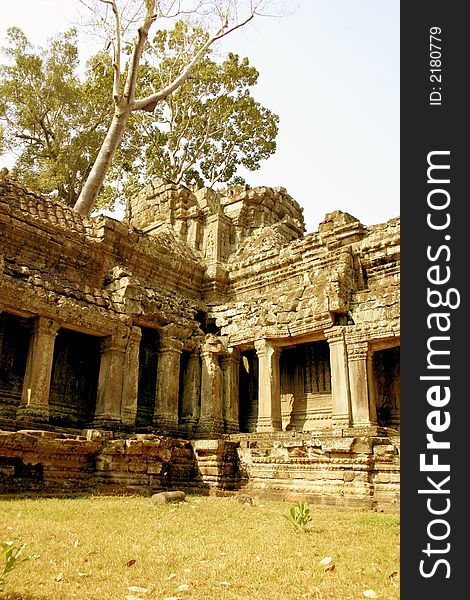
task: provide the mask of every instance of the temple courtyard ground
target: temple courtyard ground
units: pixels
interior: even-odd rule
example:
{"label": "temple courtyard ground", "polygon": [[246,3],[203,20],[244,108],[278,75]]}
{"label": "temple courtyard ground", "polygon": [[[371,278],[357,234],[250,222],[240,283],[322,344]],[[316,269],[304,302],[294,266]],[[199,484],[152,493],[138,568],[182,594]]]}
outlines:
{"label": "temple courtyard ground", "polygon": [[318,507],[310,505],[311,523],[308,532],[296,531],[286,516],[293,503],[253,499],[252,503],[240,502],[236,497],[190,496],[181,504],[154,504],[150,498],[129,496],[49,499],[0,499],[0,541],[13,540],[26,546],[23,553],[34,557],[6,576],[4,588],[0,593],[1,600],[137,599],[180,600],[276,600],[303,599],[322,600],[399,599],[399,515],[372,511]]}

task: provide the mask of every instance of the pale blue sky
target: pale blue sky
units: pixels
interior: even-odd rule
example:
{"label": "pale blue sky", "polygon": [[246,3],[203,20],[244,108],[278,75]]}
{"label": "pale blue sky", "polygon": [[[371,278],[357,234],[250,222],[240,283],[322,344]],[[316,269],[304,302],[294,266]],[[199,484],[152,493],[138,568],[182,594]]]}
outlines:
{"label": "pale blue sky", "polygon": [[[277,152],[255,173],[243,174],[251,185],[283,186],[303,207],[308,232],[316,230],[325,213],[340,209],[353,215],[367,225],[382,222],[399,215],[399,0],[297,0],[298,7],[292,14],[281,19],[263,18],[228,38],[223,47],[247,56],[260,72],[259,83],[253,91],[256,98],[281,116]],[[0,16],[0,46],[4,43],[6,27],[19,25],[33,42],[42,43],[50,36],[69,27],[79,0],[16,0],[4,4]]]}

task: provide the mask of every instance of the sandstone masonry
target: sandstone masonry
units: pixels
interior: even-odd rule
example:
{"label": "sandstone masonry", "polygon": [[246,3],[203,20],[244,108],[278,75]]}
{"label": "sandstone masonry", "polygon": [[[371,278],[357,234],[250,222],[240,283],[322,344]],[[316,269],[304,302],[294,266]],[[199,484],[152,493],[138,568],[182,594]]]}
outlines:
{"label": "sandstone masonry", "polygon": [[[84,218],[58,202],[44,198],[3,174],[0,178],[0,403],[0,482],[5,491],[15,491],[14,479],[49,492],[78,481],[77,488],[124,489],[142,486],[151,491],[179,485],[188,489],[250,490],[282,497],[310,496],[326,503],[367,505],[396,503],[399,489],[399,218],[369,228],[341,210],[326,215],[317,232],[306,234],[301,207],[281,188],[235,188],[224,194],[204,188],[190,189],[156,179],[128,205],[124,223],[106,217]],[[160,477],[159,464],[168,464],[171,478]],[[166,461],[158,454],[165,448]]]}

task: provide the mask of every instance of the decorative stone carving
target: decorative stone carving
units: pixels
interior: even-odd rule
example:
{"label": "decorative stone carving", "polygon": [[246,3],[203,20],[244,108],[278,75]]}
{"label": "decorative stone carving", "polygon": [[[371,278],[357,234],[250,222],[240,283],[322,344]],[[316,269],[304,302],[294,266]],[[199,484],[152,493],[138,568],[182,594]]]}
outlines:
{"label": "decorative stone carving", "polygon": [[136,422],[138,395],[139,367],[139,346],[142,335],[140,327],[132,327],[131,332],[128,338],[125,351],[123,371],[122,401],[121,406],[121,420],[123,425],[127,428],[133,430]]}
{"label": "decorative stone carving", "polygon": [[223,351],[223,347],[221,342],[214,334],[207,334],[203,345],[201,349],[202,367],[201,384],[201,407],[197,433],[203,437],[214,437],[224,432],[223,409],[223,376],[219,361],[219,357]]}
{"label": "decorative stone carving", "polygon": [[345,322],[340,324],[347,325],[347,317],[349,310],[351,297],[355,282],[354,279],[354,271],[352,265],[352,259],[350,251],[346,250],[339,253],[334,267],[330,269],[329,281],[327,294],[328,302],[328,311],[334,315],[346,316]]}
{"label": "decorative stone carving", "polygon": [[[127,224],[106,217],[84,218],[55,200],[40,196],[3,173],[0,181],[0,304],[24,334],[22,352],[11,353],[12,326],[1,366],[6,374],[0,378],[0,424],[10,429],[23,426],[52,427],[85,427],[93,413],[99,362],[100,369],[95,422],[119,430],[157,431],[165,435],[219,437],[224,433],[235,435],[240,422],[245,435],[270,437],[312,432],[331,437],[332,441],[320,443],[323,454],[331,448],[360,463],[355,454],[368,454],[361,494],[380,488],[385,497],[395,484],[382,466],[390,459],[387,440],[374,446],[379,430],[394,436],[399,425],[399,322],[400,219],[367,227],[341,210],[327,214],[317,231],[306,235],[301,208],[282,188],[234,188],[223,193],[203,188],[197,190],[159,180],[150,183],[128,206]],[[327,338],[330,349],[318,358],[306,357],[302,369],[295,367],[300,395],[285,385],[289,376],[279,368],[280,355]],[[227,447],[216,439],[210,449],[197,448],[211,482],[223,480]],[[99,475],[111,482],[110,465],[117,465],[124,441],[115,439],[100,459]],[[251,470],[261,480],[271,473],[274,487],[283,485],[270,468],[268,460],[279,460],[279,446],[273,446],[271,457],[263,457],[261,471]],[[318,448],[315,444],[282,449],[294,460],[315,459]],[[343,448],[342,441],[352,430],[358,441]],[[28,351],[29,319],[37,322]],[[90,350],[90,360],[79,362],[80,348]],[[349,469],[347,483],[355,484],[359,476]],[[158,485],[169,484],[162,465]],[[78,385],[89,380],[90,367],[93,371],[93,386]],[[60,421],[61,406],[72,419]],[[202,330],[205,336],[202,341],[193,334]],[[296,473],[287,461],[282,469]],[[323,465],[313,468],[324,477]],[[98,339],[104,339],[99,359]],[[51,387],[54,347],[56,354]],[[237,354],[243,357],[238,371]],[[249,460],[262,459],[254,453]]]}
{"label": "decorative stone carving", "polygon": [[[0,242],[3,271],[0,302],[9,313],[63,323],[67,329],[102,338],[127,341],[103,347],[95,423],[110,423],[117,429],[134,427],[139,377],[145,379],[145,406],[137,426],[145,431],[154,424],[158,431],[191,434],[195,432],[236,431],[240,413],[236,362],[208,336],[203,343],[187,341],[200,328],[224,341],[224,346],[250,354],[256,342],[258,356],[246,354],[254,361],[248,384],[259,391],[246,400],[251,409],[242,406],[244,427],[269,431],[281,428],[279,351],[328,337],[331,349],[320,368],[313,368],[307,356],[304,387],[291,407],[285,397],[284,425],[306,430],[339,427],[374,425],[376,402],[387,407],[387,397],[393,405],[393,427],[399,423],[399,399],[395,391],[398,369],[391,383],[385,376],[376,377],[374,371],[388,369],[389,361],[358,354],[360,346],[378,348],[378,342],[399,337],[399,219],[366,228],[349,214],[338,211],[327,214],[318,231],[305,235],[302,210],[283,188],[234,188],[224,192],[180,186],[161,180],[152,181],[129,205],[126,224],[102,217],[88,220],[22,186],[5,174],[0,179],[0,222],[6,233]],[[152,354],[153,368],[139,360],[139,327],[157,332],[155,341],[161,360]],[[31,365],[27,367],[24,390],[30,389]],[[25,391],[19,416],[27,409],[27,395]],[[331,370],[333,389],[327,387]]]}

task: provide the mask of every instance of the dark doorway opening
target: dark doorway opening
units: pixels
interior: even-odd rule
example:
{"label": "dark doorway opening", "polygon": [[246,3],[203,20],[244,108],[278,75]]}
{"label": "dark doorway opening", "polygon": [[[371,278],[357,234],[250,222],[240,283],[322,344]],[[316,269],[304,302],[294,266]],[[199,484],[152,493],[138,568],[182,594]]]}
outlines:
{"label": "dark doorway opening", "polygon": [[239,386],[239,427],[241,433],[248,433],[255,432],[258,418],[258,359],[255,350],[250,350],[241,352],[240,359]]}
{"label": "dark doorway opening", "polygon": [[400,425],[400,347],[394,347],[375,352],[373,357],[374,363],[376,404],[377,412],[377,421],[380,426],[399,429]]}
{"label": "dark doorway opening", "polygon": [[17,409],[20,403],[27,360],[32,332],[32,319],[22,318],[6,312],[0,314],[0,417],[7,418],[15,418]]}
{"label": "dark doorway opening", "polygon": [[51,378],[49,402],[49,419],[52,424],[66,427],[83,428],[91,425],[95,411],[100,365],[100,346],[101,338],[83,333],[65,329],[59,329],[55,342]]}
{"label": "dark doorway opening", "polygon": [[139,372],[138,395],[136,422],[136,427],[147,427],[152,425],[153,421],[155,402],[157,379],[158,349],[159,338],[158,331],[150,328],[141,327],[142,334],[139,351]]}

